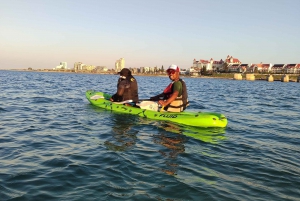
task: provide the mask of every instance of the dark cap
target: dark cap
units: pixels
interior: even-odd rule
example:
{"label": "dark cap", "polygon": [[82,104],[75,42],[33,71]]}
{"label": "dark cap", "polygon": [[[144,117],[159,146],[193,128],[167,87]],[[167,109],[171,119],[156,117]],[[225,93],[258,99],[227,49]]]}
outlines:
{"label": "dark cap", "polygon": [[123,76],[127,76],[131,75],[131,71],[127,68],[123,68],[120,72],[117,73]]}

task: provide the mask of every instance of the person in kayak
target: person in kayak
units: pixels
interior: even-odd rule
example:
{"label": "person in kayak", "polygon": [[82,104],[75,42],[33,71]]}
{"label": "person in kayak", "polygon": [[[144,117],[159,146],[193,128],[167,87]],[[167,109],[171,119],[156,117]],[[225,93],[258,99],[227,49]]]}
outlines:
{"label": "person in kayak", "polygon": [[161,94],[158,95],[150,98],[150,100],[157,101],[158,101],[158,104],[162,106],[166,111],[171,112],[181,112],[185,110],[189,103],[188,100],[187,88],[185,82],[181,79],[180,78],[180,69],[177,65],[173,64],[172,64],[166,71],[169,76],[170,80],[172,80],[172,81]]}
{"label": "person in kayak", "polygon": [[132,100],[133,101],[132,104],[135,105],[138,101],[139,100],[138,93],[138,85],[136,80],[132,75],[131,71],[127,68],[124,68],[119,72],[120,76],[118,80],[117,87],[117,91],[110,99],[110,101],[116,102],[120,102],[128,100]]}

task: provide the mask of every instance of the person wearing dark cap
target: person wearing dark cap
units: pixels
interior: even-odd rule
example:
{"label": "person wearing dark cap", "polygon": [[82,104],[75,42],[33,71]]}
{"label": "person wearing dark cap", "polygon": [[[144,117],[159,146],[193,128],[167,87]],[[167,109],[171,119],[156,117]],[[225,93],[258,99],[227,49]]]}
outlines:
{"label": "person wearing dark cap", "polygon": [[117,88],[117,92],[110,98],[110,101],[116,102],[120,102],[128,100],[132,100],[134,105],[136,103],[137,103],[139,99],[138,94],[138,85],[136,79],[132,76],[131,72],[128,68],[124,68],[119,72],[120,76],[118,80]]}
{"label": "person wearing dark cap", "polygon": [[158,104],[162,106],[166,111],[171,112],[180,112],[184,111],[189,104],[188,99],[187,88],[185,82],[181,79],[180,78],[180,69],[177,65],[173,64],[172,64],[166,71],[171,81],[172,81],[161,94],[158,95],[150,98],[150,100],[157,101],[158,101]]}

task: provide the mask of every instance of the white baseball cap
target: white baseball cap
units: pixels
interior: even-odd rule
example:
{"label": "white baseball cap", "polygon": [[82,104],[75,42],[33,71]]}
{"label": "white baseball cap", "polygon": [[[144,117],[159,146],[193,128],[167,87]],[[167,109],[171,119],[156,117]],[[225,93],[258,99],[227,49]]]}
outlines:
{"label": "white baseball cap", "polygon": [[167,72],[169,70],[175,70],[176,72],[180,72],[180,69],[177,65],[173,64],[171,65],[170,65],[168,69],[167,68]]}

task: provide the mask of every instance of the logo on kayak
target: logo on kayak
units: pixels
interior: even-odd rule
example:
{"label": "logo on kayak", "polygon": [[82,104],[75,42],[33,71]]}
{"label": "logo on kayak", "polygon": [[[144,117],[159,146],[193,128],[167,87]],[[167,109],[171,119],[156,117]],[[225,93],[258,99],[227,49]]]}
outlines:
{"label": "logo on kayak", "polygon": [[159,116],[159,117],[172,118],[177,118],[177,115],[173,114],[162,114],[160,115]]}

